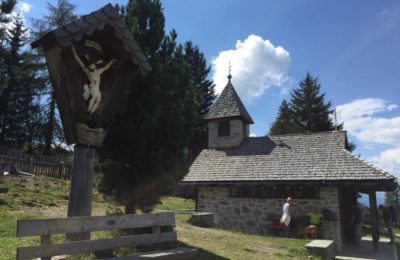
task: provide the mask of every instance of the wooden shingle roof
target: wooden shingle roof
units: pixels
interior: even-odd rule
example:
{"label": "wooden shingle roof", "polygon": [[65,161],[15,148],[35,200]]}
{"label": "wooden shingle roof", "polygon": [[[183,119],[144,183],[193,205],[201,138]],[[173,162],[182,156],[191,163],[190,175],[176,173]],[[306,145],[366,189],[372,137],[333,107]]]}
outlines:
{"label": "wooden shingle roof", "polygon": [[74,41],[80,41],[85,36],[89,36],[93,34],[95,30],[102,30],[107,25],[111,26],[114,30],[115,36],[123,42],[123,46],[125,51],[130,54],[132,62],[139,67],[141,74],[144,75],[151,70],[146,57],[145,57],[136,41],[134,39],[127,26],[121,18],[115,8],[111,4],[107,4],[102,8],[87,15],[85,15],[76,20],[57,29],[49,32],[37,40],[31,43],[32,48],[36,48],[42,46],[47,41],[54,38],[58,44],[59,44],[63,47],[68,47]]}
{"label": "wooden shingle roof", "polygon": [[269,183],[308,182],[331,183],[361,182],[365,181],[382,182],[391,187],[396,181],[394,176],[368,163],[353,155],[345,149],[346,132],[342,131],[327,132],[276,136],[245,138],[240,146],[235,148],[213,149],[206,149],[202,151],[193,163],[188,174],[183,178],[182,183],[247,183],[258,182]]}
{"label": "wooden shingle roof", "polygon": [[235,90],[232,84],[229,79],[229,81],[227,85],[222,92],[211,109],[204,117],[205,120],[210,120],[226,118],[240,118],[250,124],[254,123],[251,117],[247,111],[238,95]]}

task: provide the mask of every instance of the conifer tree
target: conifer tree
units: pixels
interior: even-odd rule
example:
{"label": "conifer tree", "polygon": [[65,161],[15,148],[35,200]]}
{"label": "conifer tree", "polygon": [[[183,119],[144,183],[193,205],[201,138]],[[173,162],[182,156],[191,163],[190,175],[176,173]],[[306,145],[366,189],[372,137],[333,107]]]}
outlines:
{"label": "conifer tree", "polygon": [[6,74],[5,58],[7,55],[7,51],[5,48],[6,31],[7,25],[10,21],[9,14],[11,13],[15,6],[16,2],[15,0],[4,0],[0,2],[0,107],[1,105],[1,94],[3,90],[5,87],[7,79]]}
{"label": "conifer tree", "polygon": [[[290,103],[283,101],[279,109],[278,115],[270,130],[270,135],[303,133],[312,132],[320,132],[336,130],[343,130],[343,124],[339,124],[335,125],[330,116],[332,114],[331,103],[329,102],[325,102],[325,93],[320,94],[321,86],[318,79],[307,73],[306,77],[299,83],[299,88],[293,90],[291,94],[291,99]],[[355,144],[346,140],[346,149],[352,151],[356,148]]]}
{"label": "conifer tree", "polygon": [[289,106],[289,105],[286,100],[283,100],[279,108],[278,115],[275,121],[272,125],[270,130],[270,134],[273,135],[280,135],[285,134],[296,133],[301,132],[299,128],[294,124],[293,119],[293,113]]}
{"label": "conifer tree", "polygon": [[285,134],[311,132],[318,132],[334,130],[335,127],[329,115],[331,112],[331,102],[326,103],[324,99],[325,94],[320,94],[320,84],[317,78],[313,77],[308,73],[304,79],[299,84],[299,88],[293,90],[291,94],[291,100],[289,104],[284,100],[280,106],[277,118],[270,130],[270,134]]}
{"label": "conifer tree", "polygon": [[38,61],[38,57],[22,47],[26,44],[26,36],[27,30],[24,26],[22,18],[18,15],[13,18],[13,23],[8,32],[7,37],[7,54],[5,59],[7,82],[6,86],[1,96],[0,123],[0,138],[1,142],[6,143],[11,146],[21,147],[34,138],[28,127],[28,122],[39,112],[36,108],[39,104],[34,100],[43,85],[42,79],[37,72],[40,68]]}
{"label": "conifer tree", "polygon": [[138,209],[149,211],[159,200],[160,196],[170,191],[177,177],[183,173],[187,166],[186,161],[188,154],[188,144],[193,134],[196,125],[199,120],[197,96],[191,80],[191,71],[189,65],[185,62],[183,47],[176,42],[177,36],[175,30],[165,37],[164,28],[165,21],[161,3],[157,0],[131,0],[125,8],[119,7],[121,14],[125,13],[125,21],[147,57],[153,70],[145,77],[139,76],[133,79],[124,100],[109,129],[105,143],[99,151],[102,168],[102,179],[101,190],[107,194],[114,196],[118,202],[124,205],[126,213],[134,213]]}
{"label": "conifer tree", "polygon": [[2,0],[0,3],[0,38],[2,41],[5,37],[6,28],[4,25],[10,22],[10,17],[8,16],[13,10],[16,4],[16,0]]}
{"label": "conifer tree", "polygon": [[163,40],[165,36],[164,25],[165,27],[165,18],[163,12],[163,8],[161,2],[158,0],[151,1],[147,0],[130,0],[127,5],[125,9],[125,21],[130,29],[136,40],[144,53],[150,58],[154,56],[154,55],[160,47],[160,45]]}
{"label": "conifer tree", "polygon": [[[192,42],[189,41],[185,43],[184,47],[185,55],[184,53],[185,61],[189,64],[191,71],[191,78],[196,91],[199,105],[199,115],[204,116],[210,109],[216,97],[214,89],[215,85],[212,81],[208,80],[208,76],[210,72],[211,68],[207,63],[203,53],[200,50],[198,46],[194,46]],[[202,149],[206,148],[208,143],[208,137],[207,126],[203,120],[199,120],[196,127],[194,135],[190,142],[191,158],[194,159]]]}
{"label": "conifer tree", "polygon": [[[42,19],[30,19],[33,26],[32,35],[35,40],[48,32],[71,22],[78,17],[74,14],[76,6],[68,0],[58,0],[56,4],[54,5],[48,2],[47,7],[48,14],[44,15]],[[44,146],[43,154],[50,154],[52,145],[56,140],[61,141],[64,139],[62,132],[62,128],[56,106],[55,94],[52,89],[49,76],[47,70],[42,71],[46,76],[46,87],[47,103],[43,110],[44,110],[46,115],[45,122],[43,122]],[[38,52],[43,55],[41,51]],[[43,60],[44,62],[44,55]]]}
{"label": "conifer tree", "polygon": [[211,68],[211,66],[207,66],[207,62],[203,54],[200,50],[198,46],[194,46],[192,42],[189,41],[184,44],[185,56],[185,60],[190,66],[192,74],[192,80],[198,94],[199,100],[199,114],[204,115],[208,112],[212,105],[216,97],[214,87],[215,89],[215,84],[211,81],[208,78]]}
{"label": "conifer tree", "polygon": [[300,128],[301,132],[318,132],[334,130],[335,128],[329,115],[331,112],[331,102],[326,103],[324,99],[325,94],[320,94],[320,84],[317,78],[312,77],[308,72],[305,78],[299,84],[299,88],[294,90],[291,95],[291,108],[293,115],[294,124]]}
{"label": "conifer tree", "polygon": [[396,199],[396,192],[398,191],[394,190],[396,191],[386,192],[385,191],[384,198],[384,202],[385,206],[392,206],[394,203]]}

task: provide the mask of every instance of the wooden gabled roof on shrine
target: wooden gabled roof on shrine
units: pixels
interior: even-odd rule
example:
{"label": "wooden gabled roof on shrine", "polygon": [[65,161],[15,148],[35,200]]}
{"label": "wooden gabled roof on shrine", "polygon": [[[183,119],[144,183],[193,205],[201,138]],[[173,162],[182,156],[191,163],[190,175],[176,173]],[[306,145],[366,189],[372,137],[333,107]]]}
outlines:
{"label": "wooden gabled roof on shrine", "polygon": [[147,59],[142,52],[139,46],[133,37],[124,21],[122,20],[117,11],[111,4],[107,4],[102,8],[87,15],[85,15],[76,20],[57,29],[49,32],[31,44],[34,49],[44,44],[48,40],[53,38],[63,47],[67,47],[74,41],[80,41],[85,36],[89,36],[93,34],[95,30],[102,30],[107,25],[112,26],[115,32],[115,36],[122,41],[125,51],[131,54],[131,59],[133,63],[139,67],[142,75],[147,74],[151,69],[150,65],[148,64]]}
{"label": "wooden gabled roof on shrine", "polygon": [[204,117],[205,120],[210,120],[228,118],[240,118],[250,124],[254,123],[252,119],[235,90],[230,80],[227,85],[222,92],[211,109]]}

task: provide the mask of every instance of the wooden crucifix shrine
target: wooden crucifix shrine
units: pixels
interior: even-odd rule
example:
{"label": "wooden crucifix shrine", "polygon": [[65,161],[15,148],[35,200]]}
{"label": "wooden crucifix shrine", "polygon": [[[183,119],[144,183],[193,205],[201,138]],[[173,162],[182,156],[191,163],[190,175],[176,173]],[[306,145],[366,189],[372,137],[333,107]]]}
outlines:
{"label": "wooden crucifix shrine", "polygon": [[94,147],[101,146],[106,135],[106,130],[121,100],[125,87],[129,85],[131,78],[137,74],[144,75],[150,72],[151,68],[141,50],[126,26],[112,5],[108,4],[102,8],[48,33],[31,44],[32,48],[42,47],[44,52],[63,126],[67,144],[75,144],[68,212],[68,216],[90,216],[92,201],[92,177],[95,155]]}

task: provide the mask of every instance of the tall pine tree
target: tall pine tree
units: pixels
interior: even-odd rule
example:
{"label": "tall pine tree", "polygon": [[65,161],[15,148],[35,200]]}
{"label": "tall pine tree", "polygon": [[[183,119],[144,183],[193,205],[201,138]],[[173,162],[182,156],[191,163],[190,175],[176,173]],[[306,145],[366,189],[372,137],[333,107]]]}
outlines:
{"label": "tall pine tree", "polygon": [[5,40],[6,26],[3,26],[11,21],[9,15],[13,10],[16,4],[16,0],[2,0],[0,3],[0,36],[1,42],[4,38]]}
{"label": "tall pine tree", "polygon": [[4,0],[0,2],[0,107],[1,105],[1,94],[5,87],[6,87],[7,81],[6,73],[5,58],[7,55],[7,51],[5,47],[6,41],[5,42],[6,36],[6,31],[7,25],[10,21],[9,13],[10,14],[11,13],[15,6],[16,2],[15,0],[10,0],[4,1]]}
{"label": "tall pine tree", "polygon": [[165,20],[161,3],[157,0],[133,0],[128,2],[127,8],[119,7],[131,31],[148,58],[152,71],[145,77],[137,77],[133,79],[121,108],[114,119],[105,142],[99,153],[103,171],[101,190],[106,193],[115,197],[118,202],[125,205],[126,213],[133,213],[138,209],[149,211],[158,201],[160,196],[170,191],[177,176],[181,175],[187,167],[188,145],[199,119],[197,98],[195,89],[192,83],[190,66],[185,62],[183,47],[176,42],[177,35],[173,30],[170,35],[165,36],[164,29]]}
{"label": "tall pine tree", "polygon": [[[199,104],[199,109],[198,113],[202,116],[208,112],[212,105],[216,97],[214,89],[215,85],[212,81],[208,80],[208,76],[212,67],[207,66],[207,62],[203,54],[200,50],[198,46],[194,46],[190,40],[184,44],[184,55],[185,61],[189,64],[191,71],[191,78],[196,90],[197,94],[197,101]],[[202,149],[206,148],[208,143],[208,137],[207,126],[203,120],[199,120],[196,127],[194,135],[189,144],[191,151],[191,158],[194,159]]]}
{"label": "tall pine tree", "polygon": [[[48,2],[47,7],[48,14],[44,15],[42,19],[30,19],[33,26],[32,35],[35,40],[48,32],[71,22],[78,17],[74,14],[76,6],[68,0],[58,0],[56,4],[54,5]],[[62,128],[56,106],[55,95],[51,86],[50,79],[47,70],[42,71],[46,76],[46,89],[47,103],[44,108],[46,117],[43,123],[44,147],[43,154],[50,154],[52,147],[56,141],[61,142],[64,138],[62,132]],[[44,62],[44,55],[43,60]]]}
{"label": "tall pine tree", "polygon": [[26,38],[27,30],[24,26],[22,18],[18,15],[13,18],[13,22],[6,37],[8,49],[5,59],[7,82],[6,86],[1,96],[0,123],[0,141],[15,147],[21,147],[30,142],[34,142],[35,137],[29,128],[28,122],[38,114],[38,103],[35,99],[43,84],[42,78],[37,73],[40,68],[40,63],[38,63],[38,57],[22,47],[26,44]]}
{"label": "tall pine tree", "polygon": [[143,52],[151,59],[159,49],[160,45],[163,40],[165,36],[164,25],[165,27],[165,18],[163,14],[163,10],[161,2],[158,0],[151,1],[147,0],[130,0],[127,5],[125,9],[125,20],[136,40],[141,47]]}
{"label": "tall pine tree", "polygon": [[207,66],[207,62],[203,54],[200,50],[198,46],[193,45],[191,41],[185,42],[184,49],[185,53],[184,55],[186,62],[190,65],[193,84],[195,85],[198,94],[199,100],[199,114],[204,115],[208,112],[212,105],[216,97],[214,87],[215,89],[215,84],[211,81],[208,78],[211,68],[211,66]]}
{"label": "tall pine tree", "polygon": [[301,132],[318,132],[334,130],[335,128],[329,115],[331,112],[331,102],[325,102],[324,98],[325,94],[320,94],[320,84],[317,78],[312,77],[308,72],[305,78],[299,84],[299,88],[294,90],[291,95],[291,109],[293,113],[293,118],[294,124],[298,127]]}
{"label": "tall pine tree", "polygon": [[[320,132],[336,130],[343,130],[343,124],[339,124],[335,125],[330,116],[332,114],[331,103],[329,102],[325,102],[325,94],[320,94],[321,86],[318,79],[307,73],[306,77],[299,83],[299,88],[292,91],[290,104],[284,100],[279,109],[278,115],[271,127],[270,132],[271,135],[290,134],[312,132]],[[351,142],[346,142],[346,149],[353,151],[357,146]]]}
{"label": "tall pine tree", "polygon": [[299,84],[299,88],[292,91],[290,104],[284,100],[280,106],[278,115],[270,130],[270,134],[274,135],[279,134],[304,133],[305,132],[317,132],[328,131],[336,129],[329,115],[331,112],[331,102],[326,103],[324,99],[325,94],[320,94],[320,84],[317,78],[313,77],[308,73],[304,79]]}
{"label": "tall pine tree", "polygon": [[286,100],[283,100],[279,108],[278,115],[275,121],[272,125],[270,131],[271,134],[275,135],[279,135],[293,133],[297,133],[301,132],[301,129],[294,124],[293,119],[293,111],[291,110],[289,105]]}

